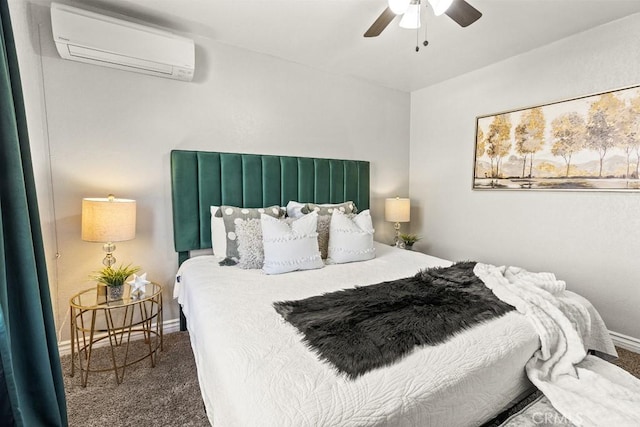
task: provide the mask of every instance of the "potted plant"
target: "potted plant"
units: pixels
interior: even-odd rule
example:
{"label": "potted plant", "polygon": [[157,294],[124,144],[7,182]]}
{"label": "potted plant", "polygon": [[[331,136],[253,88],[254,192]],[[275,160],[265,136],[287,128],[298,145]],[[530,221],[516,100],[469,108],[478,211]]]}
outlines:
{"label": "potted plant", "polygon": [[95,272],[92,278],[96,280],[107,287],[107,298],[109,301],[113,301],[121,299],[123,294],[124,284],[127,278],[133,274],[140,271],[140,267],[130,265],[117,267],[116,268],[109,266]]}
{"label": "potted plant", "polygon": [[420,240],[421,239],[418,235],[412,234],[400,234],[400,239],[403,241],[405,249],[412,250],[413,244]]}

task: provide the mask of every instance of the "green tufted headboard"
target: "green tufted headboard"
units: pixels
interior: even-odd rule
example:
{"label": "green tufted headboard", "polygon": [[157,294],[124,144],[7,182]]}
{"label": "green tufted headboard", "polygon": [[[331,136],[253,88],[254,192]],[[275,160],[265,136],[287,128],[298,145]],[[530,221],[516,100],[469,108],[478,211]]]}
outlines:
{"label": "green tufted headboard", "polygon": [[244,207],[261,207],[275,205],[285,206],[289,200],[319,203],[337,203],[353,199],[359,210],[369,209],[370,200],[370,163],[365,161],[228,153],[196,151],[172,150],[171,155],[171,173],[174,239],[175,249],[179,254],[179,264],[187,259],[190,250],[211,248],[210,206],[230,205]]}

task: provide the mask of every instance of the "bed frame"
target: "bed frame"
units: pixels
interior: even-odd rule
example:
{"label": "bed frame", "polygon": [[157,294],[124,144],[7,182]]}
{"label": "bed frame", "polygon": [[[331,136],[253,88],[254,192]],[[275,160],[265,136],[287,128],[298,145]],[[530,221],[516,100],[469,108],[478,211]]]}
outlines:
{"label": "bed frame", "polygon": [[[173,150],[171,154],[171,174],[174,240],[179,265],[190,257],[190,251],[211,248],[211,233],[210,206],[228,205],[251,208],[275,205],[285,206],[290,200],[317,203],[337,203],[353,200],[360,211],[370,207],[370,162],[364,161],[216,152]],[[186,330],[186,320],[180,310],[180,330]]]}
{"label": "bed frame", "polygon": [[[231,205],[245,207],[261,207],[277,204],[282,206],[291,200],[319,203],[336,203],[353,200],[361,211],[370,207],[370,162],[362,161],[213,152],[173,150],[171,154],[171,176],[173,212],[174,242],[180,264],[190,257],[190,251],[211,248],[210,206]],[[186,330],[186,320],[181,311],[180,330]]]}

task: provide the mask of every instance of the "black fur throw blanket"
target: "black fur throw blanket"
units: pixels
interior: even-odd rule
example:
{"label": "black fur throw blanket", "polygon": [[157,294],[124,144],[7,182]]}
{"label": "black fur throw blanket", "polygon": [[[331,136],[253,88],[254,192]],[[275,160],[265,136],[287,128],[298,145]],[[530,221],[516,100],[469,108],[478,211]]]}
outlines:
{"label": "black fur throw blanket", "polygon": [[348,377],[354,379],[371,370],[391,364],[408,354],[417,346],[440,344],[457,332],[511,311],[513,307],[499,300],[472,271],[476,262],[459,262],[450,267],[424,269],[412,277],[334,292],[295,301],[274,302],[275,310],[301,332],[307,345],[323,359],[329,362]]}

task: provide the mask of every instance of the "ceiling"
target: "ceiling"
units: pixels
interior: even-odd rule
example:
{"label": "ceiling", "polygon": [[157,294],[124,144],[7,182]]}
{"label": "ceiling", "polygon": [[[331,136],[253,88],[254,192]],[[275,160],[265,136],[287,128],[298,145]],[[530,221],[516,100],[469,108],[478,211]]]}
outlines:
{"label": "ceiling", "polygon": [[[88,5],[132,17],[184,33],[210,38],[226,44],[280,58],[336,74],[351,76],[387,87],[409,92],[488,65],[568,36],[640,11],[640,0],[467,0],[483,13],[483,18],[466,28],[462,28],[445,15],[435,17],[429,8],[422,8],[429,44],[416,53],[416,31],[400,29],[397,17],[378,38],[364,38],[363,34],[386,7],[386,0],[87,0],[81,3],[59,0],[61,2],[81,7]],[[420,31],[420,45],[425,37]]]}

